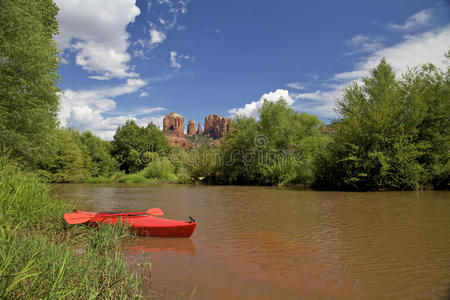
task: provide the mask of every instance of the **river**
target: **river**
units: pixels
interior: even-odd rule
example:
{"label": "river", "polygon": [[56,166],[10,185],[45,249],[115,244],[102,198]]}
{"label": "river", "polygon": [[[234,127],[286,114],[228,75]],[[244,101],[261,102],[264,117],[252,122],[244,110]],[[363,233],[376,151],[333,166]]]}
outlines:
{"label": "river", "polygon": [[53,192],[81,210],[129,212],[146,210],[153,207],[161,207],[167,218],[184,220],[191,215],[199,224],[192,238],[143,238],[125,243],[123,247],[126,260],[132,265],[142,260],[142,251],[147,251],[152,264],[152,288],[174,297],[185,291],[195,291],[193,299],[444,299],[450,295],[450,191],[388,192],[368,192],[364,193],[304,191],[266,187],[177,185],[164,184],[70,184],[56,186]]}

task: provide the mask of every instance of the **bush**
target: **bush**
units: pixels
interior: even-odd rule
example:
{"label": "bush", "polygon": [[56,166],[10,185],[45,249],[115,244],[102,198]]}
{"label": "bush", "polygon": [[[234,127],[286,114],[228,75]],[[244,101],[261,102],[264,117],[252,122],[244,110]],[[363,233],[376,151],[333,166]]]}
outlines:
{"label": "bush", "polygon": [[174,168],[172,164],[167,157],[157,157],[152,160],[144,169],[141,173],[145,178],[151,178],[163,180],[176,180],[176,177],[174,173]]}
{"label": "bush", "polygon": [[146,178],[139,174],[125,174],[121,176],[117,178],[116,177],[116,181],[120,183],[139,183],[146,182],[147,180]]}

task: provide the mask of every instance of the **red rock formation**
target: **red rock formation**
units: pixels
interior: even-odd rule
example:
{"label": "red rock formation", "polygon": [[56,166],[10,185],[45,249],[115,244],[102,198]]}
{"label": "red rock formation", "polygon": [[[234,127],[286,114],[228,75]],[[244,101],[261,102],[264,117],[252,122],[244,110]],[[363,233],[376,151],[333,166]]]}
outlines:
{"label": "red rock formation", "polygon": [[195,128],[195,121],[193,120],[191,120],[188,122],[187,135],[194,135],[196,133]]}
{"label": "red rock formation", "polygon": [[197,135],[198,134],[202,134],[203,133],[200,123],[198,123]]}
{"label": "red rock formation", "polygon": [[189,149],[190,148],[190,144],[189,143],[184,137],[180,137],[173,134],[168,134],[170,135],[165,135],[168,140],[170,145],[175,146],[179,146],[185,149]]}
{"label": "red rock formation", "polygon": [[165,117],[163,121],[163,129],[165,133],[172,133],[176,135],[176,136],[183,137],[184,135],[184,118],[176,112],[172,112],[165,116]]}
{"label": "red rock formation", "polygon": [[218,139],[222,137],[231,130],[231,120],[224,117],[218,116],[220,115],[211,114],[205,118],[204,130],[203,134],[208,136],[209,137],[214,139]]}

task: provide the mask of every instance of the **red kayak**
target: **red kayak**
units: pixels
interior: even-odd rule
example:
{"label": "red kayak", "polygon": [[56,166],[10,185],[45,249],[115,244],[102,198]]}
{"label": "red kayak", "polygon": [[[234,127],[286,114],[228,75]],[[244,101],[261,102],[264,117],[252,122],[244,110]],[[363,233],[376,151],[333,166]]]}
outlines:
{"label": "red kayak", "polygon": [[73,213],[64,214],[64,219],[70,224],[86,224],[90,226],[96,226],[99,224],[115,224],[119,222],[123,224],[128,224],[138,235],[165,237],[190,237],[193,233],[197,225],[197,223],[191,218],[190,222],[167,219],[153,216],[148,214],[159,215],[163,215],[162,211],[159,209],[151,209],[145,212],[131,213],[110,213],[106,212],[98,213],[94,212],[76,211]]}

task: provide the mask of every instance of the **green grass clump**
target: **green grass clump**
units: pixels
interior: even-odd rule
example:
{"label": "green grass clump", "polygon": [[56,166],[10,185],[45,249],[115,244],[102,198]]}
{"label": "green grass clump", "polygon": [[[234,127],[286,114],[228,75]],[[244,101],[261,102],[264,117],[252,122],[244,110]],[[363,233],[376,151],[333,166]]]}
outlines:
{"label": "green grass clump", "polygon": [[106,225],[93,228],[82,226],[68,226],[61,217],[70,208],[60,200],[49,197],[47,185],[42,183],[36,176],[23,171],[4,157],[0,157],[0,299],[52,299],[56,298],[85,299],[103,298],[110,299],[139,298],[147,297],[142,292],[143,277],[131,274],[123,262],[119,241],[132,235],[126,227]]}
{"label": "green grass clump", "polygon": [[112,177],[106,177],[100,176],[98,177],[91,177],[85,180],[86,183],[110,183],[114,182],[114,178]]}
{"label": "green grass clump", "polygon": [[148,181],[146,180],[148,179],[139,174],[125,174],[118,177],[114,180],[117,181],[119,183],[140,183]]}

